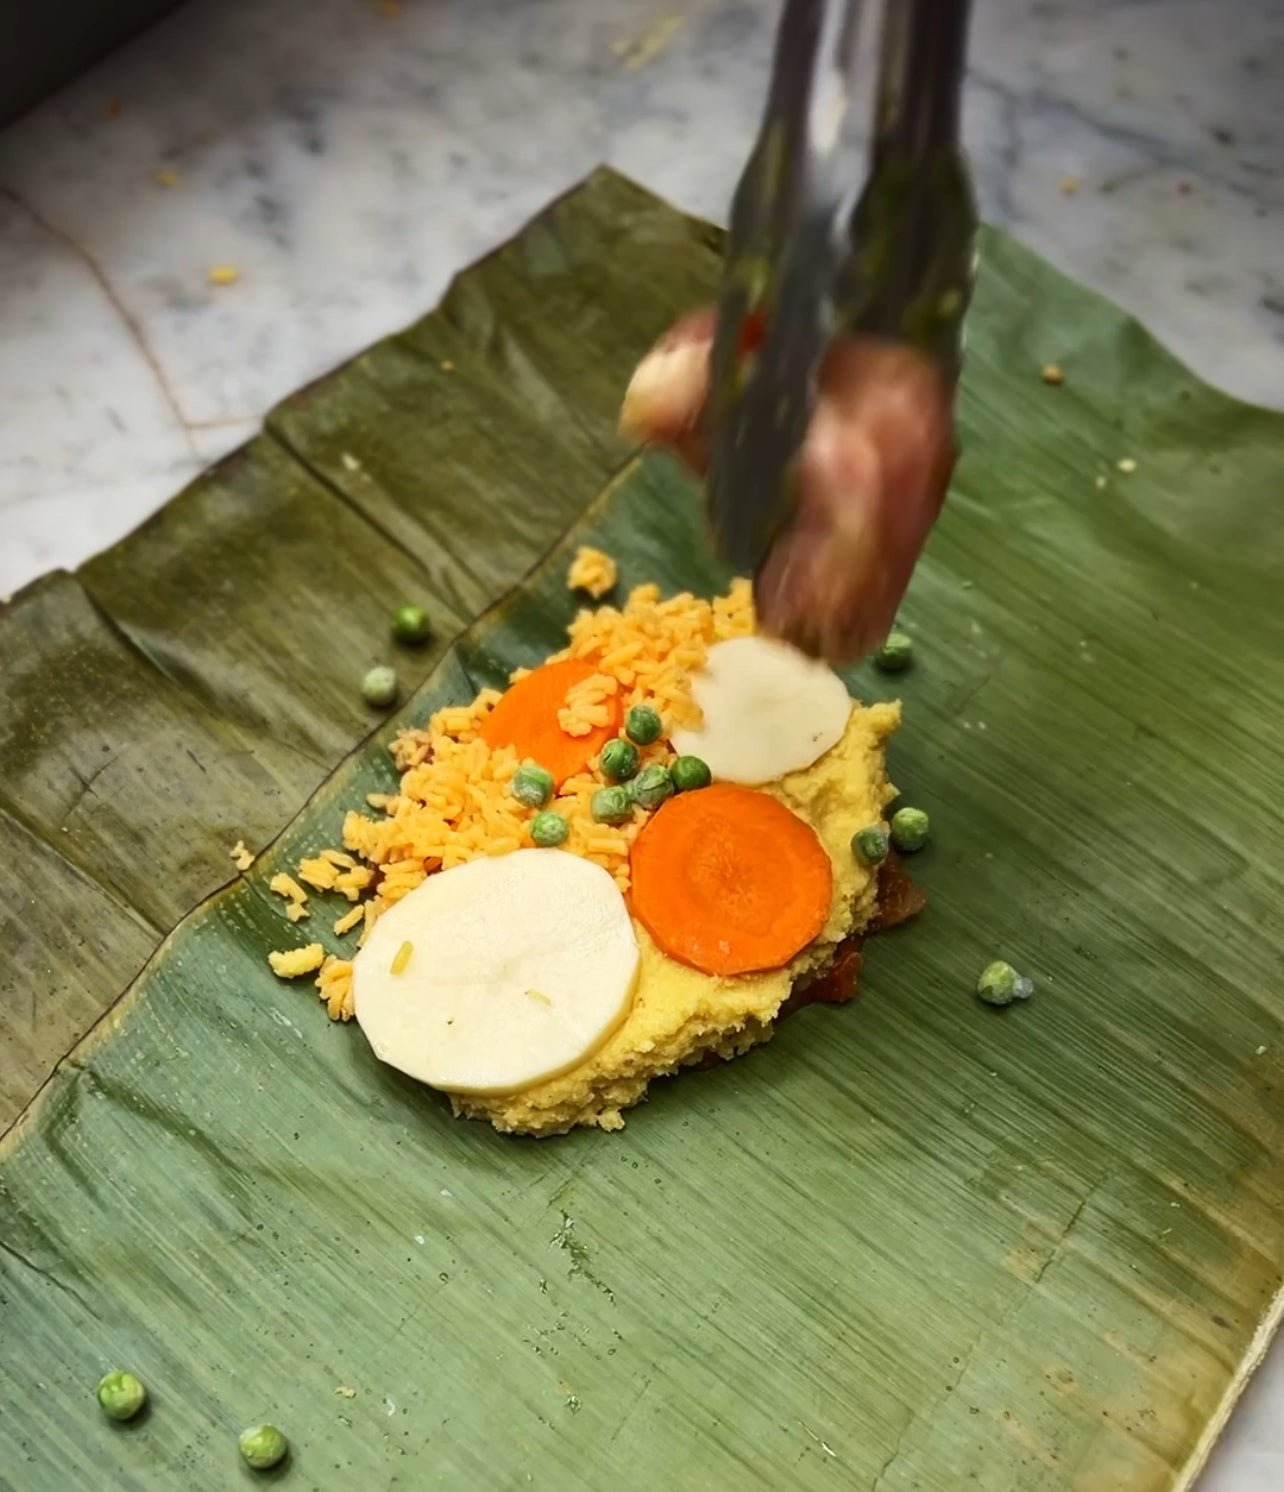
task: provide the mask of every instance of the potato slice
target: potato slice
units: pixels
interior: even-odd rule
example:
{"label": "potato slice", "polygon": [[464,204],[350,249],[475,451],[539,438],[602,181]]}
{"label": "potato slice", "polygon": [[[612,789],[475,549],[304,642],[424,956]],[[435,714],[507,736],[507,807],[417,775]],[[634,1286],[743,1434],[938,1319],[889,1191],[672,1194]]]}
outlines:
{"label": "potato slice", "polygon": [[619,1025],[631,1005],[640,954],[624,898],[609,873],[590,861],[560,850],[530,849],[476,861],[435,874],[381,916],[354,961],[353,990],[356,1017],[377,1058],[417,1079],[451,1093],[507,1095],[562,1073],[593,1053]]}
{"label": "potato slice", "polygon": [[692,678],[692,694],[704,717],[699,728],[673,730],[669,739],[676,752],[703,758],[715,779],[753,787],[811,766],[842,738],[853,705],[843,681],[830,669],[784,643],[759,635],[724,640],[709,649],[705,667]]}

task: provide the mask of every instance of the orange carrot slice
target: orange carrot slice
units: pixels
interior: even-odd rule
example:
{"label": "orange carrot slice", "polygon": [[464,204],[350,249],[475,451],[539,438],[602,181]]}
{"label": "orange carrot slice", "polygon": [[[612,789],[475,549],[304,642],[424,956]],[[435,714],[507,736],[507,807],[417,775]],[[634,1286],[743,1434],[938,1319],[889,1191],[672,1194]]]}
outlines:
{"label": "orange carrot slice", "polygon": [[592,664],[582,659],[569,659],[543,665],[510,686],[481,724],[480,736],[491,747],[511,746],[521,760],[530,759],[550,772],[559,788],[568,778],[582,772],[606,742],[618,733],[622,722],[619,695],[608,697],[609,722],[581,736],[572,736],[561,728],[557,714],[566,704],[569,690],[600,671]]}
{"label": "orange carrot slice", "polygon": [[630,859],[633,911],[659,948],[669,956],[711,975],[734,975],[782,967],[819,935],[830,914],[834,868],[815,831],[772,796],[743,786],[718,784],[671,798],[649,820],[634,843]]}

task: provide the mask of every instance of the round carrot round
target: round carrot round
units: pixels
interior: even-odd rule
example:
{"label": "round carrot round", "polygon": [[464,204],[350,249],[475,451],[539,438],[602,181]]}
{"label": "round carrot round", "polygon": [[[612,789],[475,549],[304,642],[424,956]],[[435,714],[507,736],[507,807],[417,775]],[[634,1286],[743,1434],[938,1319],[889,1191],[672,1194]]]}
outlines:
{"label": "round carrot round", "polygon": [[833,867],[815,831],[775,798],[756,790],[727,783],[670,798],[646,823],[631,852],[632,910],[663,953],[711,975],[735,975],[780,968],[818,936],[828,919],[832,903]]}
{"label": "round carrot round", "polygon": [[566,707],[569,690],[601,671],[583,659],[567,659],[541,666],[510,686],[481,724],[480,736],[491,747],[513,747],[519,758],[532,760],[552,774],[557,787],[586,768],[591,760],[621,727],[621,706],[618,694],[607,698],[608,723],[576,737],[564,731],[559,721],[559,711]]}

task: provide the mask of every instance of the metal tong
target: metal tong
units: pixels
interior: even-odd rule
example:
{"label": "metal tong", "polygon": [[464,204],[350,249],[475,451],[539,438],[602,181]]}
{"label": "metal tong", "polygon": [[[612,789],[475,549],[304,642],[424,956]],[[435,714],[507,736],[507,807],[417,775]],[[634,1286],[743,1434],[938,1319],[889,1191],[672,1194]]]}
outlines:
{"label": "metal tong", "polygon": [[[754,574],[791,517],[795,499],[791,468],[811,418],[822,359],[835,336],[856,333],[903,339],[925,350],[953,383],[961,362],[964,318],[974,277],[976,214],[968,171],[958,142],[969,0],[889,0],[879,29],[859,0],[785,0],[763,124],[733,199],[727,260],[711,369],[709,506],[716,545],[738,572]],[[872,135],[864,149],[858,73],[876,45],[877,77]]]}

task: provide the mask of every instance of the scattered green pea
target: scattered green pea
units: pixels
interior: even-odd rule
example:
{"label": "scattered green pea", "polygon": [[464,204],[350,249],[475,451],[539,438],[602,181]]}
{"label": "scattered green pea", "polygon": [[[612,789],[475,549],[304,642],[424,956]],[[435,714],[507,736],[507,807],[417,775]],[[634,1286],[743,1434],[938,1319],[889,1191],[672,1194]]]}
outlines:
{"label": "scattered green pea", "polygon": [[602,749],[600,763],[603,774],[615,782],[625,781],[633,777],[638,771],[640,758],[636,746],[626,739],[616,738],[607,743]]}
{"label": "scattered green pea", "polygon": [[594,792],[590,804],[591,815],[596,822],[608,824],[617,824],[630,819],[633,804],[629,790],[622,786],[602,787]]}
{"label": "scattered green pea", "polygon": [[632,782],[631,789],[633,800],[645,809],[654,809],[674,793],[674,781],[669,769],[659,763],[654,763],[642,769]]}
{"label": "scattered green pea", "polygon": [[122,1422],[130,1420],[137,1416],[147,1402],[147,1391],[143,1383],[133,1374],[123,1370],[113,1370],[104,1375],[97,1386],[97,1399],[104,1413],[112,1420]]}
{"label": "scattered green pea", "polygon": [[977,980],[976,993],[983,1002],[995,1006],[1006,1006],[1014,1002],[1027,999],[1033,992],[1033,983],[1029,978],[1021,975],[1009,963],[1000,960],[989,963]]}
{"label": "scattered green pea", "polygon": [[423,607],[415,604],[403,604],[395,610],[392,617],[392,631],[396,640],[404,644],[417,645],[426,641],[430,635],[431,628],[428,616]]}
{"label": "scattered green pea", "polygon": [[530,832],[533,843],[539,847],[551,848],[559,846],[567,840],[569,833],[569,825],[565,817],[557,811],[547,810],[535,814],[530,826]]}
{"label": "scattered green pea", "polygon": [[660,715],[652,706],[643,704],[632,707],[628,712],[625,724],[625,731],[630,740],[639,745],[648,745],[654,743],[661,736],[662,726]]}
{"label": "scattered green pea", "polygon": [[889,849],[889,832],[880,825],[875,824],[860,829],[852,836],[851,843],[852,852],[856,859],[867,866],[876,866],[885,860]]}
{"label": "scattered green pea", "polygon": [[912,638],[904,631],[892,630],[873,659],[875,666],[884,673],[897,673],[906,670],[912,662],[914,647]]}
{"label": "scattered green pea", "polygon": [[555,786],[553,775],[535,762],[525,762],[514,773],[510,786],[511,795],[525,806],[542,810],[551,799]]}
{"label": "scattered green pea", "polygon": [[675,792],[685,792],[707,787],[711,781],[711,770],[701,758],[691,755],[683,755],[676,758],[669,768]]}
{"label": "scattered green pea", "polygon": [[279,1429],[269,1423],[246,1428],[238,1437],[238,1447],[241,1455],[247,1465],[256,1470],[267,1470],[279,1464],[285,1457],[289,1448],[287,1439]]}
{"label": "scattered green pea", "polygon": [[893,846],[903,854],[919,850],[927,843],[930,832],[930,821],[926,812],[913,806],[897,809],[890,820],[890,839]]}
{"label": "scattered green pea", "polygon": [[395,702],[399,691],[398,681],[394,670],[390,667],[381,665],[371,668],[365,675],[362,681],[362,694],[366,703],[375,708],[388,708]]}

